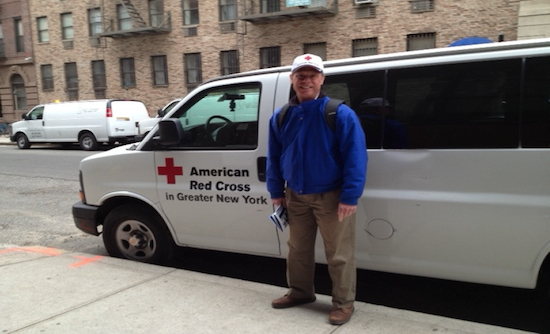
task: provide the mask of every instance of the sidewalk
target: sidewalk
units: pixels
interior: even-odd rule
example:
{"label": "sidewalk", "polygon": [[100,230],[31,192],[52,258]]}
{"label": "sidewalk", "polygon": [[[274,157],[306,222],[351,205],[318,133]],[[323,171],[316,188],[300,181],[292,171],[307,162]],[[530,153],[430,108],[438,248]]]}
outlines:
{"label": "sidewalk", "polygon": [[409,333],[484,333],[501,334],[526,332],[357,302],[355,314],[349,323],[341,326],[333,326],[328,323],[328,314],[331,308],[330,296],[318,295],[315,303],[288,309],[273,309],[270,305],[271,300],[279,297],[286,292],[284,288],[195,272],[88,254],[67,252],[61,249],[0,245],[0,333],[133,333],[226,333],[277,334],[298,333],[302,334]]}
{"label": "sidewalk", "polygon": [[7,135],[0,135],[0,145],[14,145],[17,143],[13,142],[10,142],[9,136]]}

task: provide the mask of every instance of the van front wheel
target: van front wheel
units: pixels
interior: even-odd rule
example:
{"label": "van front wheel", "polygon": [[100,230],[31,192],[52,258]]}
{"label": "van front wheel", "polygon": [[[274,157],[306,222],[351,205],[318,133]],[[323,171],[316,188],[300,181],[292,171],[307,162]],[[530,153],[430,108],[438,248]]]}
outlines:
{"label": "van front wheel", "polygon": [[16,139],[17,145],[19,149],[26,149],[30,148],[31,144],[25,134],[19,134]]}
{"label": "van front wheel", "polygon": [[97,149],[98,147],[98,143],[94,135],[90,133],[85,133],[80,136],[79,142],[82,149],[88,151],[92,151]]}
{"label": "van front wheel", "polygon": [[142,209],[127,205],[116,208],[108,214],[104,222],[103,231],[103,239],[107,252],[114,257],[124,258],[143,262],[161,264],[167,263],[172,259],[175,249],[175,245],[167,228],[158,216]]}

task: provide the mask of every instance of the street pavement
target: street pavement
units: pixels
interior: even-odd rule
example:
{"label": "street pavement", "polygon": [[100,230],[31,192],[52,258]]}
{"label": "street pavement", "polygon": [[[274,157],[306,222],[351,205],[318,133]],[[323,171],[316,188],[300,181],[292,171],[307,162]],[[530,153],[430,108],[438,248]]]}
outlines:
{"label": "street pavement", "polygon": [[[322,334],[391,333],[500,334],[527,333],[522,331],[397,309],[356,301],[354,315],[349,323],[339,326],[329,325],[328,314],[331,309],[331,296],[317,295],[317,302],[288,309],[272,309],[269,303],[284,294],[287,289],[270,285],[108,257],[66,251],[61,249],[34,246],[0,245],[0,333],[53,333],[57,334],[116,333],[155,333],[272,334]],[[6,136],[0,136],[0,145],[13,145]]]}

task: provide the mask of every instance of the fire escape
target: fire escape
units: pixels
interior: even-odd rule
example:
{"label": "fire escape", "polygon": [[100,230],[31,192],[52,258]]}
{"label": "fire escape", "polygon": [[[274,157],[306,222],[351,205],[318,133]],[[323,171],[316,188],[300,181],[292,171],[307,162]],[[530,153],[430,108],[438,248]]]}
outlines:
{"label": "fire escape", "polygon": [[[336,15],[338,10],[337,4],[338,0],[320,0],[294,1],[295,5],[281,7],[280,0],[250,0],[245,9],[245,14],[239,17],[240,20],[256,23],[264,22],[285,20],[297,17],[310,17],[315,16],[319,17]],[[289,4],[293,2],[291,1],[286,3]]]}
{"label": "fire escape", "polygon": [[[171,32],[171,17],[169,12],[156,11],[152,11],[149,9],[150,22],[146,21],[132,2],[132,0],[117,0],[117,2],[123,8],[128,15],[131,22],[131,27],[120,25],[121,18],[107,20],[109,23],[102,34],[96,34],[99,37],[124,38],[143,35],[161,34]],[[158,0],[158,3],[162,6],[162,0]]]}

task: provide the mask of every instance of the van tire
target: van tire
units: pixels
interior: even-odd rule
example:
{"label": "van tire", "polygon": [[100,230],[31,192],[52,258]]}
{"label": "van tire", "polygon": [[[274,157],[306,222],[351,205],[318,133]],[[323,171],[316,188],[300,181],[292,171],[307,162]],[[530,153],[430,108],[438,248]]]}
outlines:
{"label": "van tire", "polygon": [[86,132],[81,135],[79,139],[79,142],[82,149],[88,151],[92,151],[97,150],[98,146],[98,143],[95,137],[92,133]]}
{"label": "van tire", "polygon": [[21,134],[17,135],[17,140],[16,138],[17,145],[19,149],[27,149],[31,147],[31,144],[25,134]]}
{"label": "van tire", "polygon": [[169,231],[159,216],[136,206],[124,205],[114,209],[106,216],[103,226],[103,241],[108,254],[114,257],[129,259],[147,263],[164,264],[170,262],[173,258],[175,250],[175,244]]}

